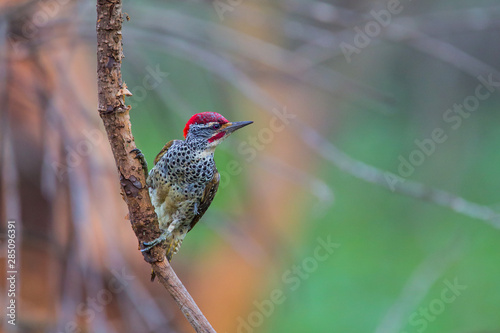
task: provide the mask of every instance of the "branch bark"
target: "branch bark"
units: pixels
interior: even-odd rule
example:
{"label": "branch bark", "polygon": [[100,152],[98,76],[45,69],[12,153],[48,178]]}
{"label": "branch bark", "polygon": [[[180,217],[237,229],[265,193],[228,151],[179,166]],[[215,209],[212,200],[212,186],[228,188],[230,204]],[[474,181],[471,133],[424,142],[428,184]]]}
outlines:
{"label": "branch bark", "polygon": [[[119,179],[122,191],[122,196],[128,207],[131,224],[139,243],[152,240],[160,235],[157,218],[149,197],[145,176],[140,163],[131,152],[136,146],[131,131],[131,126],[129,114],[130,106],[125,105],[125,96],[130,95],[121,77],[121,64],[123,56],[121,27],[123,20],[121,0],[97,0],[97,54],[98,94],[98,111],[104,124],[118,170]],[[148,253],[144,253],[145,260],[150,263],[159,281],[172,296],[186,318],[197,332],[215,332],[173,270],[165,256],[165,251],[158,245]]]}

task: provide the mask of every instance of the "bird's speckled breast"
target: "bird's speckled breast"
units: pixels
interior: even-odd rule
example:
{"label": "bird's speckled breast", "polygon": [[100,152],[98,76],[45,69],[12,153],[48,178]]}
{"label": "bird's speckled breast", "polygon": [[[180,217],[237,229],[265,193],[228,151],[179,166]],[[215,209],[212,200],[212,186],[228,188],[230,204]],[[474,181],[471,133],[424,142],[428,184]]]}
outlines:
{"label": "bird's speckled breast", "polygon": [[200,151],[188,146],[185,141],[176,141],[152,169],[149,174],[148,182],[151,199],[159,219],[160,229],[168,229],[172,223],[178,221],[188,225],[197,213],[197,209],[202,199],[206,184],[212,179],[216,171],[213,157],[213,153],[201,153]]}

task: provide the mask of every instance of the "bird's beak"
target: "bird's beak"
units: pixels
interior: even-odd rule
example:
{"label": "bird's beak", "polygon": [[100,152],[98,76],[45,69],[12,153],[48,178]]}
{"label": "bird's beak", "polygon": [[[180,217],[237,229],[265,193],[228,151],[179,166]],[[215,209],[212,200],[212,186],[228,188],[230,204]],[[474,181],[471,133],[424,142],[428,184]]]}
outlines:
{"label": "bird's beak", "polygon": [[236,130],[253,123],[253,121],[243,121],[239,122],[233,122],[227,123],[225,127],[222,128],[222,130],[228,133],[228,134],[233,132]]}

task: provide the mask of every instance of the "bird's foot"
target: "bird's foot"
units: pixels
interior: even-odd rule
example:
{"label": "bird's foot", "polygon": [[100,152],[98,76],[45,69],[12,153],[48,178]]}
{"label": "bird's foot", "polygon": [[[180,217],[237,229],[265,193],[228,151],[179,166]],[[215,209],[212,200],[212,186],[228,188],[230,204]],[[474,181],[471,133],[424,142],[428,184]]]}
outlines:
{"label": "bird's foot", "polygon": [[141,150],[137,148],[130,150],[130,153],[136,153],[135,158],[139,160],[143,169],[145,176],[146,180],[148,176],[148,167],[147,162],[144,155],[141,151]]}
{"label": "bird's foot", "polygon": [[164,231],[160,236],[152,241],[143,243],[144,248],[141,249],[141,252],[146,252],[153,248],[155,246],[163,242],[172,235],[171,234],[169,231]]}

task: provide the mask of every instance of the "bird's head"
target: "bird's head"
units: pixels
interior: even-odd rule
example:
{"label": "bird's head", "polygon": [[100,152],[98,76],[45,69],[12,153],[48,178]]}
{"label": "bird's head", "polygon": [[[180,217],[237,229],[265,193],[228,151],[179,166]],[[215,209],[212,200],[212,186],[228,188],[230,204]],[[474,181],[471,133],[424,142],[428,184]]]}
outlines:
{"label": "bird's head", "polygon": [[228,120],[218,113],[212,112],[202,112],[192,116],[186,124],[184,131],[184,137],[188,140],[200,140],[207,144],[207,147],[212,147],[214,148],[236,130],[253,123],[253,121],[229,122]]}

